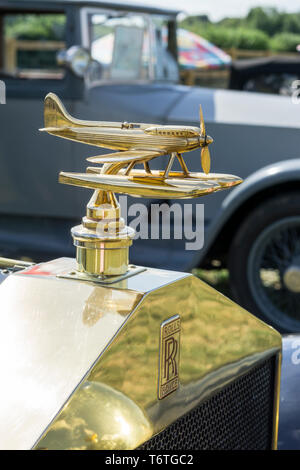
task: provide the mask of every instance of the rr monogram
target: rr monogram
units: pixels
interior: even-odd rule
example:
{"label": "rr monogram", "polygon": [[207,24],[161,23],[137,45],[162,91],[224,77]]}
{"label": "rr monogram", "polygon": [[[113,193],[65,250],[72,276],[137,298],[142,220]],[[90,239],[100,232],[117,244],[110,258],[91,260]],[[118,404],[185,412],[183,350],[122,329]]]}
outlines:
{"label": "rr monogram", "polygon": [[164,378],[168,381],[170,377],[170,369],[172,369],[171,374],[172,378],[175,374],[177,377],[177,368],[176,357],[178,349],[178,342],[173,338],[175,337],[171,337],[165,341],[165,350],[164,357],[165,355],[164,372]]}
{"label": "rr monogram", "polygon": [[161,326],[160,337],[160,364],[159,377],[158,396],[160,400],[173,392],[178,388],[179,382],[179,358],[180,336],[180,319],[179,315],[176,315],[163,322]]}

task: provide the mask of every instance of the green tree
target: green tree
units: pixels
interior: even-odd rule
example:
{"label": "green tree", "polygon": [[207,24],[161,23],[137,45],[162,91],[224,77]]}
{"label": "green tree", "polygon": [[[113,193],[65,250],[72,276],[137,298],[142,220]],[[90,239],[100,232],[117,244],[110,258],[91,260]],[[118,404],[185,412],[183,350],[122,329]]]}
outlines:
{"label": "green tree", "polygon": [[277,32],[280,27],[281,15],[275,8],[271,8],[255,7],[250,10],[245,20],[246,26],[262,31],[271,36]]}
{"label": "green tree", "polygon": [[235,47],[241,49],[258,49],[265,50],[270,48],[275,51],[291,51],[295,52],[296,45],[300,43],[299,39],[300,31],[300,13],[286,13],[278,11],[276,8],[268,8],[256,7],[251,9],[245,18],[226,18],[216,23],[207,22],[201,21],[199,17],[189,17],[181,23],[181,26],[206,38],[221,48],[225,48]]}
{"label": "green tree", "polygon": [[270,42],[270,45],[271,49],[277,52],[296,52],[296,47],[300,42],[300,34],[286,33],[279,33],[273,37]]}
{"label": "green tree", "polygon": [[280,32],[291,33],[300,34],[300,15],[298,14],[286,14],[282,16],[281,26],[279,29],[278,33]]}
{"label": "green tree", "polygon": [[233,29],[221,27],[216,25],[210,25],[209,27],[203,28],[200,34],[203,38],[204,37],[217,46],[224,49],[229,49],[233,47],[238,49],[257,50],[269,50],[269,37],[263,32],[258,30],[242,28]]}
{"label": "green tree", "polygon": [[244,26],[244,19],[238,18],[225,18],[218,22],[218,25],[228,28],[236,28]]}
{"label": "green tree", "polygon": [[6,33],[7,37],[13,37],[17,39],[21,39],[36,40],[40,39],[55,40],[64,40],[65,22],[65,16],[56,14],[43,15],[33,14],[27,14],[25,15],[7,15],[5,22]]}

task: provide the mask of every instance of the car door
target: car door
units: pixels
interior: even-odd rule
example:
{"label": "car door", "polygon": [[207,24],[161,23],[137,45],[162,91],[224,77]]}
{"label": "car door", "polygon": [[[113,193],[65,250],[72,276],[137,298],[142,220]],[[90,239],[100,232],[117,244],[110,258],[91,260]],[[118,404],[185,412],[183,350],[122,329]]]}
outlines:
{"label": "car door", "polygon": [[67,141],[61,142],[49,138],[38,131],[43,125],[43,99],[49,91],[57,93],[71,109],[75,100],[82,96],[82,80],[78,80],[71,72],[58,66],[56,60],[56,52],[73,44],[73,31],[72,24],[74,9],[58,3],[54,6],[45,2],[26,3],[26,8],[14,5],[14,2],[1,2],[0,13],[0,78],[6,87],[6,104],[0,107],[0,214],[10,214],[10,216],[60,216],[70,212],[71,196],[67,195],[57,183],[57,174],[60,168],[72,168],[71,147]]}

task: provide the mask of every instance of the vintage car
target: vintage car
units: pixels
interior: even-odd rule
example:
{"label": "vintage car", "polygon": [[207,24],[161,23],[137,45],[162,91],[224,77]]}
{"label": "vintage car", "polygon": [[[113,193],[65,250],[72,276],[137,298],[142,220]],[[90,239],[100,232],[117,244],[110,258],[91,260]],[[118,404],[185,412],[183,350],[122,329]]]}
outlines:
{"label": "vintage car", "polygon": [[[226,195],[222,191],[205,199],[205,240],[202,248],[184,250],[184,240],[136,240],[136,248],[132,260],[136,263],[177,270],[188,270],[200,266],[209,266],[216,259],[229,268],[232,288],[236,300],[243,306],[280,330],[288,332],[300,331],[299,305],[300,277],[299,253],[300,205],[299,188],[300,166],[299,151],[300,139],[299,108],[289,97],[230,90],[215,90],[180,85],[177,63],[176,30],[177,11],[114,2],[79,0],[27,1],[5,0],[0,3],[0,78],[6,85],[6,104],[0,107],[1,140],[0,147],[0,250],[3,256],[27,256],[37,261],[74,254],[72,244],[66,240],[65,233],[81,215],[83,207],[80,188],[69,190],[57,186],[55,176],[59,168],[68,166],[72,170],[82,170],[79,148],[67,140],[63,148],[49,138],[47,142],[37,133],[42,117],[42,99],[50,89],[61,97],[73,115],[88,119],[173,124],[199,125],[199,103],[203,106],[209,133],[215,136],[216,142],[211,146],[213,166],[226,173],[233,170],[245,179],[245,183]],[[200,165],[199,151],[195,151],[187,163],[190,170],[198,170]],[[38,22],[38,29],[30,27]],[[128,209],[133,201],[128,200]]]}

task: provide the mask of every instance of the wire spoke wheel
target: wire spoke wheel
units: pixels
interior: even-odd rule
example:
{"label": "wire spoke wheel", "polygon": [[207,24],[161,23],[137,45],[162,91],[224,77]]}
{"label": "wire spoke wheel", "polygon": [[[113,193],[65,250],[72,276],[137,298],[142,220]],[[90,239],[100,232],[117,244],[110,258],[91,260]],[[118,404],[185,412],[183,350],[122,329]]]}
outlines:
{"label": "wire spoke wheel", "polygon": [[231,286],[235,299],[245,308],[282,332],[300,332],[300,195],[298,191],[280,194],[261,202],[249,212],[237,230],[230,247],[229,256],[229,266]]}
{"label": "wire spoke wheel", "polygon": [[[247,272],[251,292],[259,307],[270,320],[276,319],[279,324],[285,324],[289,323],[291,328],[299,328],[300,322],[300,264],[298,265],[298,259],[300,262],[300,216],[298,217],[292,217],[278,221],[266,228],[257,239],[252,248],[249,254]],[[290,285],[286,280],[285,274],[292,266],[295,266],[294,272],[299,269],[298,281],[299,283],[299,292],[297,292],[297,286],[293,287],[296,291],[292,290]]]}

